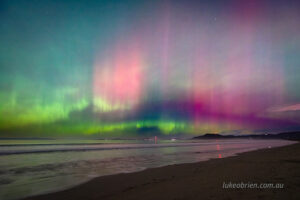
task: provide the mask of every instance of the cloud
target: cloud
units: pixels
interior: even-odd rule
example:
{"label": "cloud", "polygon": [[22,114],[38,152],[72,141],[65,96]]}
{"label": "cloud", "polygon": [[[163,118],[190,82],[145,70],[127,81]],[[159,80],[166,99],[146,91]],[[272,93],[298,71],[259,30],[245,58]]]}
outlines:
{"label": "cloud", "polygon": [[288,105],[277,107],[272,108],[268,111],[273,112],[280,112],[295,111],[299,111],[300,109],[300,103],[296,103],[298,104]]}

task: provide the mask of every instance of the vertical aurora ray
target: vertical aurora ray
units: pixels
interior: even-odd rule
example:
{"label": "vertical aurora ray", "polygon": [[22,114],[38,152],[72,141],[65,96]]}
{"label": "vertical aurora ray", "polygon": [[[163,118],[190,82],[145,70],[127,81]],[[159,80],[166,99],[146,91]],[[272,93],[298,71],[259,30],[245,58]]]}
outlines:
{"label": "vertical aurora ray", "polygon": [[39,134],[69,134],[144,135],[143,131],[153,130],[163,134],[220,132],[249,133],[259,130],[299,130],[299,111],[300,93],[297,89],[300,84],[299,74],[300,54],[300,24],[299,3],[295,1],[230,1],[202,1],[196,2],[154,1],[150,3],[145,1],[116,2],[112,1],[92,1],[88,3],[81,1],[72,1],[56,3],[46,1],[35,4],[30,1],[3,1],[0,23],[0,76],[0,132],[28,134],[34,130]]}
{"label": "vertical aurora ray", "polygon": [[101,106],[96,103],[100,100],[106,102],[112,106],[112,108],[129,108],[138,103],[142,95],[143,81],[144,78],[143,73],[144,67],[143,58],[141,52],[143,51],[138,47],[139,43],[136,41],[127,41],[123,44],[121,44],[116,47],[110,52],[104,56],[98,58],[94,66],[93,79],[93,83],[94,105],[97,110],[101,111]]}

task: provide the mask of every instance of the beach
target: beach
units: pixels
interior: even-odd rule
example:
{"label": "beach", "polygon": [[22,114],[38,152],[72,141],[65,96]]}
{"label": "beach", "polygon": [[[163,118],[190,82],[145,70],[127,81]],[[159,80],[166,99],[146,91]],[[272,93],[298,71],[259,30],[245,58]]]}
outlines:
{"label": "beach", "polygon": [[[300,183],[300,143],[291,145],[282,147],[262,149],[255,151],[242,153],[237,156],[229,157],[222,159],[212,159],[208,161],[186,164],[172,165],[158,168],[148,169],[138,172],[123,174],[112,175],[95,178],[85,183],[63,191],[26,198],[36,200],[97,199],[135,199],[139,200],[156,199],[300,199],[299,189]],[[228,188],[230,184],[239,187],[243,186],[245,188]],[[249,188],[251,184],[257,185],[257,187]],[[268,183],[270,188],[259,188],[262,187],[267,187]]]}

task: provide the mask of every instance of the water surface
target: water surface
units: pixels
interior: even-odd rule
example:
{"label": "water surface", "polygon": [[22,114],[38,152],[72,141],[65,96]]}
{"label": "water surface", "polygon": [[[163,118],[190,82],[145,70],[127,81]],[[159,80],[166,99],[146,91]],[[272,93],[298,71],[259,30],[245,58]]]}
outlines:
{"label": "water surface", "polygon": [[29,196],[61,190],[68,188],[87,181],[95,177],[106,175],[139,171],[144,169],[182,163],[189,163],[207,160],[213,158],[222,158],[234,155],[243,152],[264,148],[271,148],[291,144],[291,141],[277,140],[226,139],[228,140],[209,140],[161,141],[157,144],[153,144],[152,141],[132,140],[73,140],[75,141],[65,140],[24,140],[6,140],[0,141],[0,199],[7,200],[19,199]]}

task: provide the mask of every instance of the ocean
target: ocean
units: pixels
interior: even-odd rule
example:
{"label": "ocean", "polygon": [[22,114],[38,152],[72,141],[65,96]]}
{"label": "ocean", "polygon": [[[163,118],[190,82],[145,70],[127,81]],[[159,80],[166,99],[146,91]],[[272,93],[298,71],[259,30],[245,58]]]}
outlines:
{"label": "ocean", "polygon": [[215,158],[219,159],[235,155],[239,153],[265,148],[272,148],[287,145],[295,142],[283,140],[253,140],[249,139],[203,140],[160,140],[154,145],[154,141],[142,140],[75,140],[57,139],[55,140],[0,140],[0,200],[12,200],[40,194],[63,190],[82,183],[96,177],[121,173],[127,173],[163,166],[184,163],[191,163]]}

